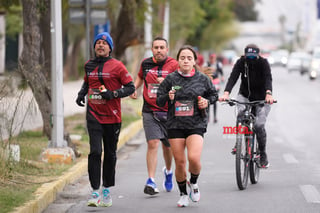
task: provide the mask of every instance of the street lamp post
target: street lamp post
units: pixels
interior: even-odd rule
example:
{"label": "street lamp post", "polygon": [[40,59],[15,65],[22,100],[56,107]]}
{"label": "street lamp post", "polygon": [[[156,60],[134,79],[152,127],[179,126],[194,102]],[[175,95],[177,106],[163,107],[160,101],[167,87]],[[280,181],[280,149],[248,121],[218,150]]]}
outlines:
{"label": "street lamp post", "polygon": [[63,98],[63,94],[62,90],[63,86],[63,69],[62,46],[62,25],[61,16],[62,18],[61,9],[61,0],[51,1],[51,43],[52,59],[51,76],[51,94],[52,114],[51,112],[52,120],[52,125],[51,140],[47,149],[42,152],[41,157],[42,161],[50,163],[70,163],[74,160],[75,156],[74,152],[71,148],[67,146],[67,143],[64,139],[64,121]]}
{"label": "street lamp post", "polygon": [[61,9],[61,0],[57,0],[55,1],[51,1],[51,38],[52,60],[51,80],[52,88],[52,121],[53,125],[52,127],[51,142],[50,147],[63,147],[67,145],[64,142],[63,132],[64,130],[64,123],[63,118],[64,120],[63,101],[63,90],[62,92],[63,84],[63,71],[62,73],[63,68],[62,49],[62,26],[61,16],[62,18]]}

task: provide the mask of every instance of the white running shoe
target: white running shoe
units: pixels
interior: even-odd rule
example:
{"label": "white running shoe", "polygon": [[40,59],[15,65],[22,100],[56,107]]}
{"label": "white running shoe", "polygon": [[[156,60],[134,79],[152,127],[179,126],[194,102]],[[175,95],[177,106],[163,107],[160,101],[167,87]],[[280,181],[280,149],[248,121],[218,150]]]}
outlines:
{"label": "white running shoe", "polygon": [[189,200],[188,195],[181,195],[179,201],[177,202],[177,206],[180,207],[187,207],[189,204]]}
{"label": "white running shoe", "polygon": [[200,191],[198,185],[199,184],[192,184],[188,182],[188,186],[190,187],[190,191],[189,195],[190,199],[194,202],[198,202],[200,199]]}
{"label": "white running shoe", "polygon": [[94,207],[98,207],[100,203],[100,200],[101,198],[98,190],[94,190],[91,195],[91,198],[88,200],[87,205],[90,206]]}
{"label": "white running shoe", "polygon": [[103,194],[99,206],[104,207],[108,207],[112,206],[112,200],[109,189],[107,188],[103,188],[102,193]]}

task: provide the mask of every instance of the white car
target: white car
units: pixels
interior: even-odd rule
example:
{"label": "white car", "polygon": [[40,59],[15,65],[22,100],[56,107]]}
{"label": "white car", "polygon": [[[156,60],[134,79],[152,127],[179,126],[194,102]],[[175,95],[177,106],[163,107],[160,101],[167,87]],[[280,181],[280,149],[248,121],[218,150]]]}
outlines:
{"label": "white car", "polygon": [[306,52],[300,51],[295,51],[297,52],[292,52],[289,56],[287,64],[287,68],[289,72],[294,71],[298,71],[302,74],[309,71],[309,69],[311,61],[311,55]]}
{"label": "white car", "polygon": [[280,50],[275,50],[271,52],[270,56],[268,57],[268,61],[271,66],[275,65],[286,66],[288,61],[289,53],[289,51],[285,49],[278,49]]}

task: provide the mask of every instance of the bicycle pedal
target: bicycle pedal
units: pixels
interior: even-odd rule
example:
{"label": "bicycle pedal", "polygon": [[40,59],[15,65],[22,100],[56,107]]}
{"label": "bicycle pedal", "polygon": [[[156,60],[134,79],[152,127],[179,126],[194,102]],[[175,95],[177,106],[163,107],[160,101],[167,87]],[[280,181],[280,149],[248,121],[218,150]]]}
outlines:
{"label": "bicycle pedal", "polygon": [[261,166],[260,164],[260,168],[263,169],[268,169],[270,165],[269,162],[267,165],[266,165]]}
{"label": "bicycle pedal", "polygon": [[231,152],[232,155],[235,155],[236,153],[236,148],[233,148]]}

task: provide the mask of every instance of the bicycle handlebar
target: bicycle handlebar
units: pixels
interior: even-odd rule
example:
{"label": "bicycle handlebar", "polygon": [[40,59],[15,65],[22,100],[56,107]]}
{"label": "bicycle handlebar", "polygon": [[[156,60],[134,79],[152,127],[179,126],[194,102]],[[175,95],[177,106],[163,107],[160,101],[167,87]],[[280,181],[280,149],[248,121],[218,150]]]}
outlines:
{"label": "bicycle handlebar", "polygon": [[[228,100],[223,101],[227,103],[231,106],[235,105],[237,102],[237,104],[250,105],[258,105],[267,104],[269,103],[264,100],[251,101],[243,102],[233,99],[230,99]],[[273,103],[277,103],[277,100],[274,100]]]}

